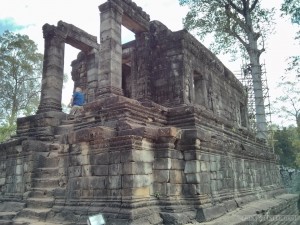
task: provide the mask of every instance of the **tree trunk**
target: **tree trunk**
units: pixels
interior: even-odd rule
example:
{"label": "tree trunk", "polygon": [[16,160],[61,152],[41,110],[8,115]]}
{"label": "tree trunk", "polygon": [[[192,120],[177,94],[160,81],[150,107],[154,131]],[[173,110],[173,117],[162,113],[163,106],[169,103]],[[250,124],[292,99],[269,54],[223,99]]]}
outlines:
{"label": "tree trunk", "polygon": [[250,54],[250,59],[252,74],[253,86],[255,102],[256,120],[257,133],[257,137],[260,138],[267,139],[267,126],[265,109],[264,100],[263,88],[262,81],[262,73],[261,66],[259,62],[259,56],[251,55]]}
{"label": "tree trunk", "polygon": [[249,45],[247,46],[247,50],[249,55],[251,67],[251,71],[255,101],[256,121],[257,133],[257,137],[260,138],[267,139],[268,133],[267,126],[265,109],[264,100],[262,80],[262,72],[260,62],[260,56],[261,52],[258,48],[257,39],[258,39],[257,35],[254,31],[252,21],[252,19],[250,15],[250,11],[245,13],[245,20],[247,25],[249,29],[247,33],[248,41]]}

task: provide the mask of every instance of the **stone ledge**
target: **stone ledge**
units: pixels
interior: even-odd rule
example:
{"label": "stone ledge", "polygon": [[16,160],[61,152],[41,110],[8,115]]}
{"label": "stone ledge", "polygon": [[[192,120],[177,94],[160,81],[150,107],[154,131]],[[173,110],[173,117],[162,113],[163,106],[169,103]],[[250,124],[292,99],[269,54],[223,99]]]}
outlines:
{"label": "stone ledge", "polygon": [[[198,223],[194,223],[192,224],[211,225],[222,225],[226,224],[231,225],[241,225],[274,224],[299,224],[300,220],[299,211],[297,213],[297,203],[299,196],[295,194],[283,194],[271,199],[263,199],[254,201],[239,208],[212,221],[208,222]],[[285,215],[287,219],[284,219]],[[293,221],[286,221],[291,220]]]}

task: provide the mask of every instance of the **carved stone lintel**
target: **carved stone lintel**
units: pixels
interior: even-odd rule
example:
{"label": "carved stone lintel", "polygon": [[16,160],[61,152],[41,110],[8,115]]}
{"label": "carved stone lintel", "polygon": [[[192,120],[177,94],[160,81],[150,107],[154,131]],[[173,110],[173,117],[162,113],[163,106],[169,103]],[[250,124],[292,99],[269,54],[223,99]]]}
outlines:
{"label": "carved stone lintel", "polygon": [[106,95],[105,96],[108,94],[119,95],[123,96],[123,90],[112,86],[108,86],[104,87],[98,88],[97,94],[95,95],[100,96]]}

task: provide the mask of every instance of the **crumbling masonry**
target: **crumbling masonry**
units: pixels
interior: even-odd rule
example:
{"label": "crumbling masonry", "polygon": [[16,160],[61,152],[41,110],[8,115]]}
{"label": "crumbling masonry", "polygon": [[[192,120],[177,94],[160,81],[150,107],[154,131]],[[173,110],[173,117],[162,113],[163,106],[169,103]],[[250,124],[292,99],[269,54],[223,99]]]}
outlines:
{"label": "crumbling masonry", "polygon": [[[29,117],[19,118],[17,122],[17,135],[7,142],[0,145],[0,202],[0,211],[6,215],[1,224],[26,224],[35,220],[45,221],[49,224],[86,224],[88,215],[103,214],[108,224],[184,224],[190,222],[212,220],[247,203],[258,199],[279,196],[284,192],[281,181],[276,157],[263,140],[258,139],[248,130],[247,97],[240,82],[214,55],[185,30],[174,32],[158,21],[150,21],[150,17],[130,0],[109,0],[99,7],[101,19],[99,44],[97,38],[70,24],[60,21],[56,26],[45,24],[43,28],[45,43],[41,98],[37,114]],[[66,43],[82,51],[72,63],[72,77],[75,86],[81,86],[86,97],[83,116],[69,122],[61,109],[61,103],[64,67],[64,47]],[[279,206],[272,214],[283,212],[291,215],[296,212],[296,196],[285,195],[277,201]],[[135,40],[121,45],[121,25],[135,33]]]}

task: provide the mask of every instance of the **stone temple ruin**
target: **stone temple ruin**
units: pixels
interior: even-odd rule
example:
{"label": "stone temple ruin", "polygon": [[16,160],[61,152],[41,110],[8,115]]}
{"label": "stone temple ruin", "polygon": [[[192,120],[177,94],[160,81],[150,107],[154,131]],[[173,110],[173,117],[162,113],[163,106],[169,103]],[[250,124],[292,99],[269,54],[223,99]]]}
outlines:
{"label": "stone temple ruin", "polygon": [[[130,0],[110,0],[99,6],[101,20],[99,45],[97,38],[70,24],[60,21],[57,26],[45,24],[43,30],[45,45],[41,97],[37,115],[19,118],[17,122],[17,135],[10,140],[0,145],[1,154],[0,163],[0,224],[35,224],[31,221],[43,221],[47,224],[85,224],[89,215],[103,214],[107,224],[181,224],[213,220],[250,202],[264,202],[261,211],[272,215],[297,213],[296,196],[285,194],[277,165],[277,158],[267,146],[264,140],[256,139],[254,134],[249,131],[247,113],[247,97],[241,84],[229,70],[207,49],[185,30],[174,32],[158,21],[150,21],[150,16]],[[64,68],[64,47],[66,43],[82,51],[72,63],[72,77],[75,86],[81,86],[86,96],[83,115],[72,121],[66,120],[66,114],[62,112],[61,105]],[[121,45],[121,25],[135,33],[135,40]],[[257,214],[260,208],[258,203],[255,208],[247,212]]]}

